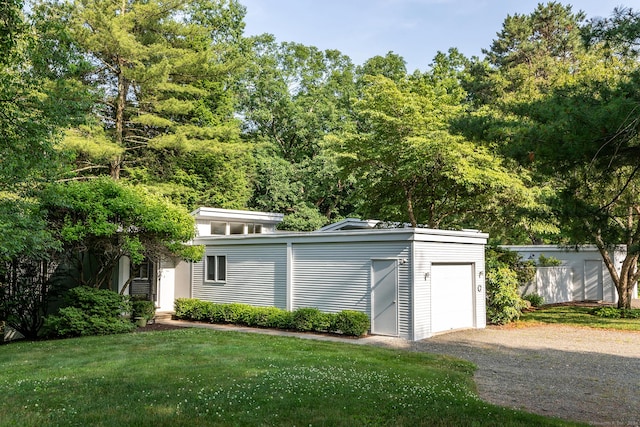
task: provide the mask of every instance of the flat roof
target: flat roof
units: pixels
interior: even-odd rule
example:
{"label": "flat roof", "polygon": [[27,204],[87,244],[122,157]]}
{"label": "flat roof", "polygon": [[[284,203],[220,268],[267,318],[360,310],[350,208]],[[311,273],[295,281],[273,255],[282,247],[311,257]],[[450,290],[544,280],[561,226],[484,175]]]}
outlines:
{"label": "flat roof", "polygon": [[344,242],[405,241],[438,242],[476,244],[487,244],[488,234],[475,231],[464,231],[418,228],[403,228],[401,229],[368,229],[313,232],[279,232],[267,234],[201,236],[194,239],[194,243],[218,245],[231,244],[263,244],[289,242],[294,243],[333,243]]}
{"label": "flat roof", "polygon": [[275,213],[240,210],[233,210],[217,208],[201,207],[190,213],[197,219],[239,220],[246,221],[251,221],[263,223],[271,223],[275,224],[279,223],[283,220],[284,216],[283,214]]}

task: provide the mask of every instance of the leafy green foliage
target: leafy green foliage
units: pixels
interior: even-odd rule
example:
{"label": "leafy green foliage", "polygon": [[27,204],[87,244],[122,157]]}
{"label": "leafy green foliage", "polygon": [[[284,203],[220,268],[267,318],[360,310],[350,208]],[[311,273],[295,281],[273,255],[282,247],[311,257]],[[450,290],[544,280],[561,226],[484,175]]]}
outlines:
{"label": "leafy green foliage", "polygon": [[[351,96],[355,93],[354,68],[349,58],[334,50],[321,51],[316,48],[294,43],[276,43],[271,36],[263,36],[252,39],[255,54],[254,63],[249,66],[248,80],[242,90],[241,114],[246,118],[245,129],[248,136],[260,143],[257,159],[254,197],[250,205],[262,210],[282,212],[299,212],[302,206],[316,210],[328,219],[341,216],[351,209],[348,198],[351,190],[349,178],[343,177],[332,149],[324,144],[325,137],[350,125]],[[298,230],[308,228],[295,225]]]}
{"label": "leafy green foliage", "polygon": [[622,318],[635,319],[640,319],[640,309],[621,309],[613,307],[598,307],[590,312],[595,316],[611,319],[618,319]]}
{"label": "leafy green foliage", "polygon": [[316,308],[308,307],[310,308],[299,308],[293,312],[292,327],[293,329],[304,332],[309,331],[324,331],[328,329],[331,323],[327,316]]}
{"label": "leafy green foliage", "polygon": [[512,270],[504,265],[493,269],[487,270],[486,276],[487,300],[487,318],[490,323],[497,324],[506,324],[518,319],[525,305],[519,295],[517,287],[518,287],[517,274]]}
{"label": "leafy green foliage", "polygon": [[67,256],[66,262],[77,264],[77,270],[81,272],[86,268],[76,254],[84,252],[95,255],[99,266],[91,275],[80,275],[85,278],[85,284],[97,287],[106,286],[121,257],[126,256],[136,265],[146,257],[159,257],[165,255],[183,256],[190,255],[202,258],[202,248],[193,249],[184,244],[195,235],[194,219],[183,209],[161,198],[154,197],[141,188],[119,183],[108,178],[100,178],[85,182],[71,182],[52,185],[43,196],[43,208],[47,210],[47,217],[51,230],[64,245]]}
{"label": "leafy green foliage", "polygon": [[370,329],[370,320],[366,314],[358,311],[348,310],[344,310],[335,314],[332,320],[331,326],[331,330],[336,331],[342,331],[343,334],[353,336],[362,336]]}
{"label": "leafy green foliage", "polygon": [[537,265],[543,267],[553,267],[562,265],[562,261],[554,257],[550,256],[548,257],[543,254],[540,254],[537,261]]}
{"label": "leafy green foliage", "polygon": [[67,296],[67,304],[59,310],[57,314],[49,316],[45,319],[45,334],[51,337],[67,337],[97,335],[103,335],[129,332],[133,330],[134,326],[124,315],[131,312],[131,303],[128,296],[124,296],[109,290],[84,287],[78,287],[70,290]]}
{"label": "leafy green foliage", "polygon": [[285,215],[283,220],[278,226],[278,230],[303,231],[315,231],[327,224],[327,218],[319,213],[317,209],[304,204],[293,207],[295,212]]}
{"label": "leafy green foliage", "polygon": [[131,318],[134,319],[137,317],[142,317],[148,321],[154,318],[156,310],[154,302],[147,300],[133,297],[131,301],[132,312],[131,313]]}
{"label": "leafy green foliage", "polygon": [[216,323],[231,323],[254,327],[261,327],[287,329],[309,332],[328,332],[341,333],[345,335],[358,336],[364,335],[369,329],[370,321],[367,315],[361,312],[346,310],[336,313],[324,313],[315,308],[300,308],[292,312],[273,307],[254,307],[249,305],[236,303],[228,304],[221,304],[189,298],[180,298],[175,301],[175,315],[178,319]]}
{"label": "leafy green foliage", "polygon": [[10,261],[0,263],[0,322],[4,322],[19,332],[28,339],[37,339],[44,322],[44,316],[48,314],[49,304],[61,293],[61,287],[49,279],[55,264],[47,262],[44,258],[23,256],[14,258]]}
{"label": "leafy green foliage", "polygon": [[544,304],[544,298],[540,295],[536,293],[531,293],[533,294],[528,294],[523,296],[522,299],[526,301],[529,301],[532,307],[538,307]]}
{"label": "leafy green foliage", "polygon": [[452,132],[450,122],[464,113],[463,104],[465,93],[444,59],[440,58],[441,66],[423,74],[417,72],[397,82],[381,75],[362,77],[362,94],[353,107],[358,126],[330,137],[335,149],[341,153],[340,165],[359,179],[355,185],[364,200],[359,206],[362,216],[425,225],[431,228],[460,228],[492,223],[497,212],[504,212],[505,206],[517,206],[527,202],[529,195],[518,175],[506,169],[501,159],[483,147]]}
{"label": "leafy green foliage", "polygon": [[512,251],[495,247],[488,247],[486,251],[486,270],[487,321],[494,324],[506,324],[518,319],[526,305],[524,301],[519,294],[518,289],[524,279],[530,279],[531,270],[535,275],[535,269],[529,265],[520,262],[518,254]]}

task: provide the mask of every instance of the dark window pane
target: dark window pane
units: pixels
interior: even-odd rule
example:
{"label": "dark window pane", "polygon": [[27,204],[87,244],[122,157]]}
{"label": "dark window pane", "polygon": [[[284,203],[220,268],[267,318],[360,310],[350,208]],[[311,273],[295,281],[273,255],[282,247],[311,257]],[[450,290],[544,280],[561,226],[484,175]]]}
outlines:
{"label": "dark window pane", "polygon": [[216,257],[214,256],[207,256],[206,261],[206,280],[211,281],[215,281],[216,279]]}
{"label": "dark window pane", "polygon": [[217,279],[220,281],[226,281],[226,256],[218,256],[218,264],[217,262],[218,274]]}

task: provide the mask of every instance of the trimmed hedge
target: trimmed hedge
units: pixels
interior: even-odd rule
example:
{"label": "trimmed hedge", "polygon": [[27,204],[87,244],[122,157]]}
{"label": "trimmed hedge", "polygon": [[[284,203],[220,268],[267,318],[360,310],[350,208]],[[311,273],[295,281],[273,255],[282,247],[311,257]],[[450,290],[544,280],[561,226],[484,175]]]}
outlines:
{"label": "trimmed hedge", "polygon": [[179,319],[212,323],[228,323],[254,327],[274,328],[310,332],[329,332],[352,336],[362,336],[368,331],[370,324],[369,317],[364,313],[351,310],[345,310],[338,313],[324,313],[316,308],[301,308],[291,312],[274,307],[256,307],[240,303],[221,304],[189,298],[180,298],[175,301],[175,317]]}

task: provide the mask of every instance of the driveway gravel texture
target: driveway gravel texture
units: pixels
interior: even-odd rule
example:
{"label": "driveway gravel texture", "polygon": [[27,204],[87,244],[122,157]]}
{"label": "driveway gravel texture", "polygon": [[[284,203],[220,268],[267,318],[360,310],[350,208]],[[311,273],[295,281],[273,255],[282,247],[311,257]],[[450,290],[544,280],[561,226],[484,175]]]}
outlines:
{"label": "driveway gravel texture", "polygon": [[516,327],[489,327],[485,329],[465,330],[442,334],[417,342],[377,339],[375,344],[385,346],[454,356],[477,364],[475,379],[480,397],[488,402],[543,415],[602,426],[640,426],[640,332],[628,332],[556,325]]}

